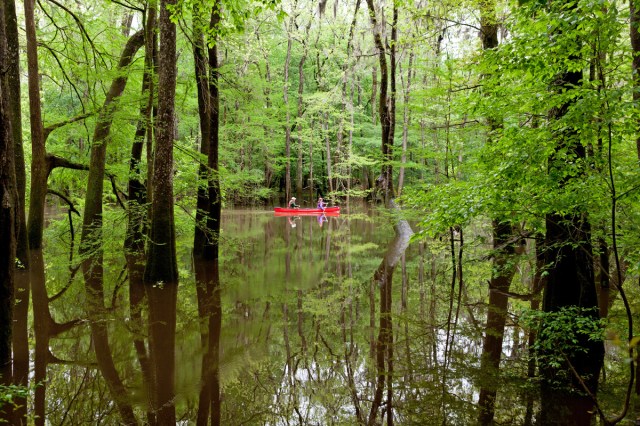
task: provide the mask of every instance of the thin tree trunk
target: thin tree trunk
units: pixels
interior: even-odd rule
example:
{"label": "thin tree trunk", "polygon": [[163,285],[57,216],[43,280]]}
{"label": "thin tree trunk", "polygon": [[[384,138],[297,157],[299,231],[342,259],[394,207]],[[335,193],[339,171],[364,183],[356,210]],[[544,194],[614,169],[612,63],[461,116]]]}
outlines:
{"label": "thin tree trunk", "polygon": [[[297,197],[301,198],[303,194],[303,180],[304,176],[303,169],[303,139],[301,133],[301,126],[303,111],[304,71],[304,63],[305,63],[308,51],[306,44],[304,44],[303,54],[298,65],[298,73],[299,81],[298,88],[297,111],[296,129],[298,136],[298,147],[296,191]],[[308,37],[308,30],[310,26],[310,22],[306,29],[305,37]]]}
{"label": "thin tree trunk", "polygon": [[332,194],[334,190],[332,176],[332,166],[330,136],[329,131],[330,127],[329,122],[329,114],[327,111],[324,115],[324,122],[323,126],[324,130],[325,146],[326,159],[327,175],[327,180],[329,188],[329,193]]}
{"label": "thin tree trunk", "polygon": [[401,195],[404,183],[405,171],[405,167],[407,156],[408,137],[410,120],[410,110],[409,106],[410,98],[411,84],[412,68],[414,56],[413,49],[409,55],[407,74],[407,81],[404,93],[403,121],[402,144],[401,164],[398,175],[398,196]]}
{"label": "thin tree trunk", "polygon": [[[287,50],[284,69],[284,78],[283,95],[286,118],[285,123],[285,199],[288,200],[291,196],[291,167],[290,163],[291,147],[291,132],[289,102],[289,72],[291,56],[292,38],[290,33],[293,29],[295,17],[292,13],[287,31]],[[295,8],[296,2],[294,2],[294,10]]]}

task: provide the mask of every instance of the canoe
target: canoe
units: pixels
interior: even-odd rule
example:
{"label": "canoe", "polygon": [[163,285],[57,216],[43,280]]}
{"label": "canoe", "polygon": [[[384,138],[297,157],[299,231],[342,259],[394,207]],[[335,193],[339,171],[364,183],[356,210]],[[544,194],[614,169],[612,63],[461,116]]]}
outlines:
{"label": "canoe", "polygon": [[274,213],[277,215],[318,215],[322,214],[331,215],[340,215],[340,206],[335,206],[333,207],[328,207],[323,210],[316,208],[286,208],[278,207],[274,208]]}

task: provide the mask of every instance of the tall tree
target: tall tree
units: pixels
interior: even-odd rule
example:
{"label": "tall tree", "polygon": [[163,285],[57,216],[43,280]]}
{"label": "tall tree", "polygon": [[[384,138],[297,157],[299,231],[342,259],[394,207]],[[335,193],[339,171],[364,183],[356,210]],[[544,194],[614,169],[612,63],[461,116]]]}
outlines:
{"label": "tall tree", "polygon": [[285,193],[285,197],[287,200],[290,198],[292,189],[291,180],[291,161],[290,157],[291,153],[291,132],[289,100],[289,77],[291,56],[291,52],[293,41],[292,33],[295,22],[295,10],[297,5],[297,1],[294,1],[293,8],[286,31],[287,35],[287,50],[284,68],[284,75],[283,96],[286,120],[285,121]]}
{"label": "tall tree", "polygon": [[[0,240],[3,244],[0,244],[0,384],[10,384],[12,380],[12,337],[15,263],[16,247],[16,228],[15,224],[18,207],[18,200],[15,176],[14,157],[14,142],[12,136],[8,97],[7,71],[10,60],[7,53],[5,15],[7,13],[3,2],[0,6],[0,59],[0,122]],[[0,413],[0,419],[11,421],[7,412],[4,414]],[[4,411],[6,407],[0,407]]]}
{"label": "tall tree", "polygon": [[[143,382],[148,408],[152,406],[150,399],[152,393],[152,377],[148,351],[145,342],[144,322],[142,312],[145,293],[143,279],[146,260],[145,253],[145,235],[147,228],[147,194],[142,163],[142,158],[145,142],[150,146],[153,137],[152,122],[152,114],[155,96],[155,57],[157,49],[156,23],[157,19],[157,1],[149,1],[144,24],[145,37],[145,46],[144,69],[142,81],[142,98],[140,108],[140,113],[131,149],[129,168],[127,211],[127,227],[124,247],[129,279],[129,298],[131,322],[131,328],[134,333],[133,342],[142,373]],[[155,417],[151,410],[147,410],[147,423],[155,424]]]}
{"label": "tall tree", "polygon": [[174,425],[176,421],[175,406],[175,348],[176,302],[178,279],[174,216],[173,179],[174,172],[173,153],[173,144],[175,132],[175,96],[177,75],[176,60],[176,26],[172,21],[171,14],[176,3],[174,0],[161,0],[160,5],[160,15],[158,23],[160,42],[158,58],[158,106],[156,139],[151,187],[151,214],[149,238],[148,258],[144,273],[144,283],[149,302],[150,355],[153,368],[154,383],[153,410],[157,413],[157,425]]}
{"label": "tall tree", "polygon": [[[34,306],[36,294],[41,295],[40,299],[45,300],[47,294],[42,294],[45,280],[44,273],[44,264],[42,258],[42,235],[44,223],[44,206],[47,183],[47,170],[45,144],[41,112],[39,73],[36,31],[34,14],[35,0],[24,0],[25,25],[27,56],[29,104],[32,161],[31,166],[30,201],[27,228],[30,253],[30,278],[33,288]],[[45,391],[46,359],[48,355],[48,324],[49,316],[39,310],[34,310],[35,357],[34,380],[42,385],[35,389],[34,406],[37,425],[44,425],[45,403]]]}
{"label": "tall tree", "polygon": [[[384,200],[386,206],[394,195],[393,182],[392,150],[394,138],[395,90],[395,55],[397,36],[397,4],[393,1],[393,13],[392,36],[389,44],[391,68],[390,73],[387,58],[387,48],[382,36],[383,32],[382,26],[385,19],[377,16],[376,10],[373,0],[367,0],[369,16],[373,29],[373,37],[379,60],[380,74],[380,89],[378,103],[378,110],[380,118],[382,136],[381,141],[382,160],[383,162],[381,175],[378,180],[379,186],[383,193]],[[391,81],[391,91],[389,92],[389,81]]]}
{"label": "tall tree", "polygon": [[[569,211],[558,211],[547,214],[545,218],[546,231],[544,245],[548,275],[543,297],[543,310],[548,313],[557,313],[566,308],[577,307],[577,315],[586,319],[598,320],[598,305],[594,277],[590,219],[584,206],[576,206]],[[597,395],[598,381],[604,355],[604,348],[602,340],[594,339],[586,333],[579,330],[575,334],[580,349],[571,351],[567,348],[554,348],[562,351],[560,366],[552,363],[541,364],[542,385],[541,420],[543,424],[589,424],[593,411],[592,395]],[[548,172],[560,192],[587,174],[586,146],[578,132],[573,127],[562,124],[575,103],[575,97],[566,97],[567,93],[582,84],[582,71],[577,67],[568,68],[567,63],[580,60],[574,50],[560,67],[560,73],[552,83],[552,90],[565,99],[548,113],[555,133],[555,148],[548,160]],[[568,19],[577,12],[575,3],[564,1],[550,2],[551,10]],[[575,34],[575,21],[568,21],[562,33],[557,29],[555,36],[564,37],[570,45],[578,45],[582,42]],[[543,324],[539,338],[543,347],[550,334],[544,331],[552,325]],[[591,394],[585,393],[584,385]]]}
{"label": "tall tree", "polygon": [[[6,28],[7,52],[7,85],[8,111],[11,122],[12,139],[14,143],[15,170],[18,199],[18,208],[15,221],[17,232],[15,288],[14,324],[12,336],[13,368],[12,374],[14,383],[26,387],[28,383],[29,365],[28,327],[29,289],[29,260],[25,205],[26,197],[26,178],[25,161],[22,137],[22,123],[20,77],[19,39],[15,0],[4,0],[4,24]],[[15,414],[13,421],[16,425],[26,424],[27,406],[26,398],[18,397],[15,403]]]}
{"label": "tall tree", "polygon": [[[219,161],[220,103],[218,49],[221,14],[221,5],[219,1],[214,1],[210,9],[201,4],[197,4],[198,13],[211,12],[207,28],[203,19],[194,18],[194,52],[201,135],[201,151],[207,159],[206,165],[201,164],[199,172],[201,180],[206,183],[206,187],[198,189],[198,213],[194,241],[194,257],[198,302],[198,309],[202,324],[201,337],[203,352],[201,371],[202,376],[197,418],[197,425],[205,425],[210,421],[211,425],[219,425],[221,420],[221,404],[218,369],[221,314],[218,261],[222,195],[220,188]],[[210,48],[204,49],[203,30],[207,30],[208,36],[206,43]]]}

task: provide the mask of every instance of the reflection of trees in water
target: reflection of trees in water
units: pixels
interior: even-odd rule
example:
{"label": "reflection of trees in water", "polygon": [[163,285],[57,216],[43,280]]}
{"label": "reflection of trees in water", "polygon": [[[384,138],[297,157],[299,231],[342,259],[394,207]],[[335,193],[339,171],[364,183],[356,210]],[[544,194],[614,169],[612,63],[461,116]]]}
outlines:
{"label": "reflection of trees in water", "polygon": [[[327,424],[331,422],[350,424],[392,420],[397,424],[442,424],[444,404],[451,424],[470,424],[478,417],[473,407],[477,393],[475,375],[479,360],[482,307],[478,304],[486,295],[486,287],[469,284],[461,290],[460,318],[455,337],[445,344],[452,271],[447,239],[425,240],[406,249],[406,266],[399,255],[406,241],[388,240],[392,227],[377,218],[332,218],[320,229],[315,218],[302,218],[294,229],[285,218],[238,212],[224,218],[220,267],[194,263],[195,274],[189,274],[189,264],[183,264],[176,310],[161,308],[157,313],[170,315],[152,323],[176,322],[176,368],[173,373],[165,357],[145,361],[156,373],[142,373],[140,365],[147,355],[146,305],[140,305],[140,297],[116,285],[122,264],[121,253],[105,250],[105,299],[114,301],[104,310],[113,361],[131,398],[130,403],[139,422],[148,408],[158,408],[158,402],[148,403],[151,391],[147,382],[159,372],[176,379],[174,401],[177,418],[233,424]],[[48,365],[47,396],[43,408],[53,423],[78,424],[93,417],[112,424],[120,421],[103,377],[96,370],[88,328],[84,325],[48,341],[59,363]],[[518,383],[505,381],[498,394],[496,419],[504,419],[507,406],[513,418],[524,419],[527,402]],[[506,342],[516,347],[504,360],[508,372],[525,377],[527,366],[520,349],[529,336],[519,333],[510,318],[506,321],[508,334],[519,337]],[[78,294],[74,286],[49,307],[55,319],[74,318],[82,312],[83,303],[71,303]],[[465,282],[470,283],[491,272],[470,261],[479,256],[472,229],[466,233]],[[68,274],[66,267],[47,268],[47,280],[54,283],[50,291]],[[65,259],[66,250],[49,248],[51,258]],[[159,301],[154,306],[176,306],[171,300]],[[121,312],[130,298],[131,314]],[[166,296],[176,297],[175,292],[164,292]]]}

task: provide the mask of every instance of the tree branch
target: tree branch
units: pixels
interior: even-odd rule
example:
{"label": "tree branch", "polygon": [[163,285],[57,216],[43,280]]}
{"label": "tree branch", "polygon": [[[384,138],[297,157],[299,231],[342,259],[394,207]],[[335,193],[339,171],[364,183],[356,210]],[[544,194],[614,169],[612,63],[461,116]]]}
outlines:
{"label": "tree branch", "polygon": [[89,166],[84,164],[76,163],[59,156],[52,154],[46,154],[46,160],[48,168],[48,174],[50,174],[53,169],[58,167],[71,169],[78,170],[89,170]]}
{"label": "tree branch", "polygon": [[62,199],[64,201],[69,205],[69,210],[74,213],[75,213],[79,216],[81,215],[80,214],[75,207],[73,203],[70,199],[60,192],[49,188],[48,187],[47,192],[50,194],[55,195]]}
{"label": "tree branch", "polygon": [[60,122],[51,124],[45,127],[44,128],[44,139],[46,140],[51,132],[66,125],[71,124],[78,121],[83,120],[91,116],[95,115],[100,111],[94,111],[90,112],[87,112]]}

